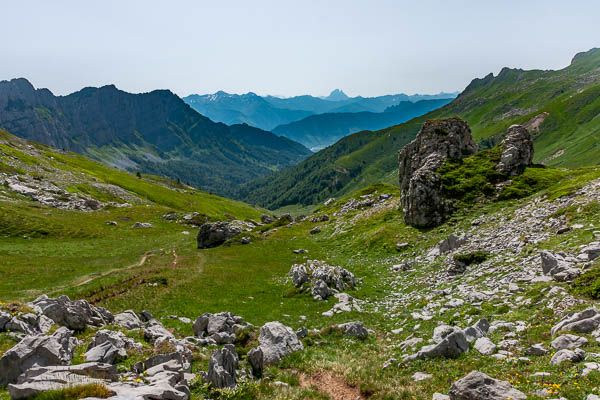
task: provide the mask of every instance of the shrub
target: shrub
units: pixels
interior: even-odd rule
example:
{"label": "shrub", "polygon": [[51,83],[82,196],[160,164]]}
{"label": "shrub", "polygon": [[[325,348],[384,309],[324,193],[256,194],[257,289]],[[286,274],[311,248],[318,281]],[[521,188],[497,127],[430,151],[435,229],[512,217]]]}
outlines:
{"label": "shrub", "polygon": [[457,254],[453,255],[454,260],[467,266],[480,264],[488,259],[490,255],[488,252],[482,251],[474,251],[476,252]]}
{"label": "shrub", "polygon": [[575,279],[572,283],[572,287],[573,291],[577,294],[584,295],[590,297],[594,299],[600,299],[600,266],[595,268],[587,271],[579,277]]}

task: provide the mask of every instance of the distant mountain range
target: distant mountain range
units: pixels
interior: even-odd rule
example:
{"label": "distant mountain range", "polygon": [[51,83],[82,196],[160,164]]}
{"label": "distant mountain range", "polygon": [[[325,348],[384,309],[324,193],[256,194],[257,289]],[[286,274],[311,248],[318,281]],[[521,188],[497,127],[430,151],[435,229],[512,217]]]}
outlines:
{"label": "distant mountain range", "polygon": [[447,105],[404,123],[373,132],[367,131],[349,135],[291,168],[255,180],[243,186],[237,196],[245,201],[273,209],[296,204],[306,205],[318,203],[332,197],[342,196],[369,185],[381,182],[398,184],[398,151],[415,137],[420,128],[427,119],[459,116],[467,121],[482,149],[489,148],[500,141],[509,126],[516,123],[525,125],[534,135],[535,162],[560,167],[574,167],[600,165],[600,49],[592,49],[574,56],[570,65],[560,70],[528,70],[503,68],[497,76],[491,74],[479,79],[474,79],[458,97]]}
{"label": "distant mountain range", "polygon": [[300,120],[311,115],[327,113],[354,112],[365,112],[380,113],[391,107],[406,101],[415,102],[421,100],[446,99],[454,99],[458,93],[442,93],[435,95],[412,95],[400,94],[375,97],[348,97],[343,91],[336,89],[328,96],[323,98],[306,95],[284,98],[272,96],[259,96],[251,92],[243,95],[231,94],[222,91],[212,94],[199,95],[195,94],[183,98],[184,101],[201,114],[206,116],[216,122],[222,122],[229,125],[243,123],[266,130],[274,130],[276,127]]}
{"label": "distant mountain range", "polygon": [[158,174],[173,178],[217,194],[230,195],[234,187],[251,179],[294,165],[311,154],[307,148],[293,141],[247,125],[228,126],[222,123],[216,123],[195,111],[169,90],[158,90],[141,94],[126,93],[111,85],[98,88],[88,87],[67,96],[56,96],[46,89],[35,89],[25,78],[0,82],[0,128],[20,137],[56,147],[84,154],[110,165],[124,169]]}
{"label": "distant mountain range", "polygon": [[277,135],[286,137],[301,143],[313,151],[318,151],[336,142],[347,135],[364,130],[377,130],[398,124],[448,104],[452,98],[434,100],[420,100],[415,102],[403,101],[396,105],[387,108],[384,112],[378,113],[365,111],[359,112],[341,112],[318,114],[307,117],[298,121],[276,127],[273,131]]}

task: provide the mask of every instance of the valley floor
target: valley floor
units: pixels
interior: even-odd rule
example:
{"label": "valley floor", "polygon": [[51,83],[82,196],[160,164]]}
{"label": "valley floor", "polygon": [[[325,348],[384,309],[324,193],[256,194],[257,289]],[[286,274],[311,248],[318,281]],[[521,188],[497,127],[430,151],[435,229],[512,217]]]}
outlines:
{"label": "valley floor", "polygon": [[[193,335],[191,324],[167,317],[171,315],[193,319],[206,312],[231,311],[257,327],[269,321],[279,321],[295,329],[302,327],[318,330],[304,340],[305,350],[288,355],[278,366],[269,368],[260,384],[248,383],[222,398],[305,399],[431,399],[435,392],[448,393],[451,384],[475,369],[508,382],[535,400],[544,389],[555,397],[580,400],[600,391],[600,341],[590,333],[578,334],[588,339],[586,363],[549,364],[554,352],[543,355],[526,355],[524,351],[537,342],[550,351],[551,328],[569,312],[591,308],[597,303],[573,283],[558,282],[543,274],[539,255],[542,250],[564,251],[576,257],[587,244],[600,240],[600,169],[584,169],[566,173],[552,186],[526,199],[489,203],[461,211],[440,228],[425,231],[406,226],[402,221],[397,188],[379,185],[315,210],[316,215],[329,214],[329,222],[303,221],[250,233],[253,242],[203,250],[196,249],[196,229],[164,219],[165,208],[154,204],[87,212],[59,210],[39,205],[37,211],[48,223],[48,233],[42,237],[11,229],[0,238],[0,298],[4,304],[30,301],[42,294],[84,299],[117,313],[129,309],[150,311],[180,337]],[[337,300],[318,301],[294,288],[286,277],[292,265],[310,260],[324,260],[352,271],[361,284],[348,294],[361,301],[361,309],[323,317]],[[438,358],[404,362],[404,358],[430,342],[435,327],[442,323],[463,328],[486,317],[493,326],[488,335],[500,352],[485,356],[473,348],[455,359]],[[373,332],[362,342],[322,328],[359,319]],[[4,221],[17,222],[27,214],[31,205],[0,198]],[[485,260],[456,275],[448,271],[456,254],[467,256],[485,251]],[[438,256],[434,250],[437,243],[453,234],[466,234],[466,243]],[[194,356],[193,373],[207,369],[210,348],[200,348]],[[16,344],[8,334],[0,332],[0,354]],[[585,275],[600,269],[600,257],[585,264]],[[379,194],[393,195],[368,206],[357,205],[362,199],[380,199]],[[132,229],[134,221],[151,222],[152,228]],[[412,376],[419,372],[432,375],[418,382]],[[62,231],[71,220],[79,228]],[[556,231],[564,225],[572,229],[558,235]],[[307,249],[307,254],[294,254],[295,249]],[[204,392],[193,392],[193,398],[202,398]],[[94,332],[85,331],[79,335],[87,338]],[[0,390],[0,398],[7,399],[9,394]],[[106,225],[106,221],[118,221],[117,226]],[[318,225],[322,232],[309,234]]]}

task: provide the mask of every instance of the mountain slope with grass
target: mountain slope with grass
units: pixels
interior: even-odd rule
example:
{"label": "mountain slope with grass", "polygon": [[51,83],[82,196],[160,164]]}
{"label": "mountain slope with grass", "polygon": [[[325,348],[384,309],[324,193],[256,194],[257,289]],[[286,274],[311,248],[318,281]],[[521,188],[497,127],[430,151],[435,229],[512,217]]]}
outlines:
{"label": "mountain slope with grass", "polygon": [[[600,169],[591,167],[568,169],[533,166],[514,179],[511,186],[482,188],[477,175],[487,175],[498,161],[497,148],[463,159],[459,166],[443,171],[445,185],[461,198],[453,215],[438,228],[422,230],[404,224],[397,185],[372,185],[319,207],[306,218],[291,223],[285,218],[244,233],[251,243],[243,245],[239,237],[218,248],[197,250],[194,235],[181,234],[190,227],[163,217],[166,212],[182,213],[201,208],[186,203],[189,194],[174,190],[174,204],[164,205],[159,201],[85,211],[46,207],[1,185],[2,226],[27,226],[27,216],[37,217],[47,233],[35,234],[25,228],[5,230],[0,237],[0,312],[16,321],[31,321],[32,305],[27,305],[43,293],[54,299],[63,294],[117,314],[131,309],[136,317],[152,314],[153,320],[140,322],[142,329],[130,329],[116,322],[100,323],[72,332],[81,341],[73,350],[71,366],[89,362],[91,342],[110,330],[138,343],[110,362],[118,368],[116,382],[102,381],[96,388],[72,384],[47,394],[48,398],[73,398],[78,388],[82,397],[107,395],[107,388],[151,388],[162,370],[174,376],[187,371],[189,380],[176,386],[179,394],[186,385],[191,400],[212,399],[390,399],[430,400],[437,393],[453,393],[457,381],[477,370],[536,400],[549,396],[580,400],[598,392],[600,343],[594,330],[560,330],[571,313],[598,307],[599,256],[584,260],[600,239]],[[2,134],[2,177],[21,176],[25,185],[39,173],[42,180],[62,185],[54,170],[86,175],[90,183],[108,184],[109,169],[114,183],[143,199],[143,192],[133,184],[172,191],[177,184],[147,176],[137,177],[70,154]],[[208,343],[200,322],[207,314],[229,311],[253,326],[239,326],[228,348],[236,354],[237,387],[224,389],[203,380],[223,346]],[[282,322],[303,345],[274,364],[263,367],[261,380],[241,371],[251,371],[250,351],[264,344],[260,331],[270,321]],[[310,281],[295,287],[289,273],[295,266],[323,265],[338,266],[354,274],[356,286],[343,289],[350,298],[332,292],[325,300],[315,300]],[[541,253],[563,253],[579,261],[567,261],[582,274],[576,279],[562,282],[543,267]],[[450,357],[447,352],[410,361],[409,357],[465,332],[481,336]],[[20,331],[0,329],[0,358],[18,344]],[[556,362],[559,344],[579,347],[585,358]],[[236,218],[254,217],[256,210],[224,199],[222,205],[239,205]],[[369,331],[352,334],[341,325],[358,320]],[[133,221],[152,221],[153,228],[132,228]],[[219,316],[210,329],[227,330]],[[170,339],[157,339],[148,333],[159,330]],[[0,399],[9,400],[8,389],[0,388]],[[465,264],[462,273],[452,272],[456,263]],[[173,353],[190,361],[187,370]],[[557,339],[566,332],[576,335],[576,340],[567,338]],[[66,322],[53,323],[50,333]],[[479,346],[490,341],[493,350]],[[105,225],[108,220],[118,221],[118,225]],[[138,362],[153,368],[136,368]],[[217,210],[212,218],[223,219]]]}
{"label": "mountain slope with grass", "polygon": [[335,112],[315,115],[287,124],[278,126],[272,130],[275,134],[289,138],[302,144],[314,151],[324,148],[336,142],[347,135],[364,130],[376,130],[401,123],[426,113],[449,103],[453,99],[440,99],[438,100],[422,100],[414,102],[404,101],[394,106],[389,107],[383,112]]}
{"label": "mountain slope with grass", "polygon": [[18,136],[63,149],[85,154],[112,166],[123,169],[163,175],[221,195],[230,194],[233,187],[256,177],[291,166],[312,153],[298,143],[246,125],[228,126],[214,122],[196,112],[170,91],[161,90],[140,94],[130,94],[111,86],[84,89],[67,96],[55,96],[47,89],[35,89],[25,78],[0,82],[0,127]]}
{"label": "mountain slope with grass", "polygon": [[397,154],[400,148],[412,140],[427,119],[459,116],[468,122],[481,149],[489,148],[499,142],[509,126],[516,123],[524,124],[534,135],[536,162],[552,166],[572,167],[598,164],[600,159],[600,97],[600,48],[575,55],[569,66],[557,71],[525,70],[504,68],[497,76],[489,75],[482,79],[476,79],[452,102],[441,108],[402,124],[374,132],[364,131],[346,137],[291,168],[244,185],[237,196],[250,202],[274,209],[294,204],[313,204],[346,194],[370,184],[381,182],[397,182]]}

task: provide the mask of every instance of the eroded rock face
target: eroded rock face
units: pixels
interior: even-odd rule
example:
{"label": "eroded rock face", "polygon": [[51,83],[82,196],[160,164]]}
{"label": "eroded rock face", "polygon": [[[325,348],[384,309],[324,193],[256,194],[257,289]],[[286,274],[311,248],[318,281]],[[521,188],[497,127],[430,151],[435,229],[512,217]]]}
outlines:
{"label": "eroded rock face", "polygon": [[443,196],[441,178],[436,172],[448,158],[459,159],[470,156],[477,151],[477,145],[472,138],[470,128],[466,122],[458,118],[450,118],[438,120],[428,120],[423,126],[413,141],[401,149],[399,153],[399,169],[401,200],[405,223],[420,227],[429,227],[441,225],[451,211],[452,206],[450,201]]}
{"label": "eroded rock face", "polygon": [[219,221],[221,222],[208,223],[201,225],[198,233],[197,240],[198,248],[201,249],[217,247],[221,245],[226,241],[236,236],[242,232],[242,229],[228,222]]}
{"label": "eroded rock face", "polygon": [[63,327],[57,330],[53,335],[47,336],[28,336],[4,354],[0,360],[0,387],[11,383],[15,383],[18,376],[36,365],[41,367],[46,366],[54,366],[67,365],[72,361],[74,349],[77,345],[77,339],[72,336],[72,332]]}
{"label": "eroded rock face", "polygon": [[478,400],[482,399],[491,400],[525,400],[527,396],[513,387],[509,382],[494,379],[485,374],[478,371],[472,371],[468,375],[452,384],[449,394],[450,400]]}
{"label": "eroded rock face", "polygon": [[207,379],[212,385],[212,386],[217,388],[236,387],[236,372],[239,360],[237,354],[233,345],[226,345],[221,349],[213,350],[210,357]]}
{"label": "eroded rock face", "polygon": [[534,152],[533,138],[529,131],[522,125],[511,125],[508,129],[507,133],[502,144],[503,150],[500,161],[495,169],[500,172],[510,176],[514,176],[523,173],[526,167],[532,164]]}

